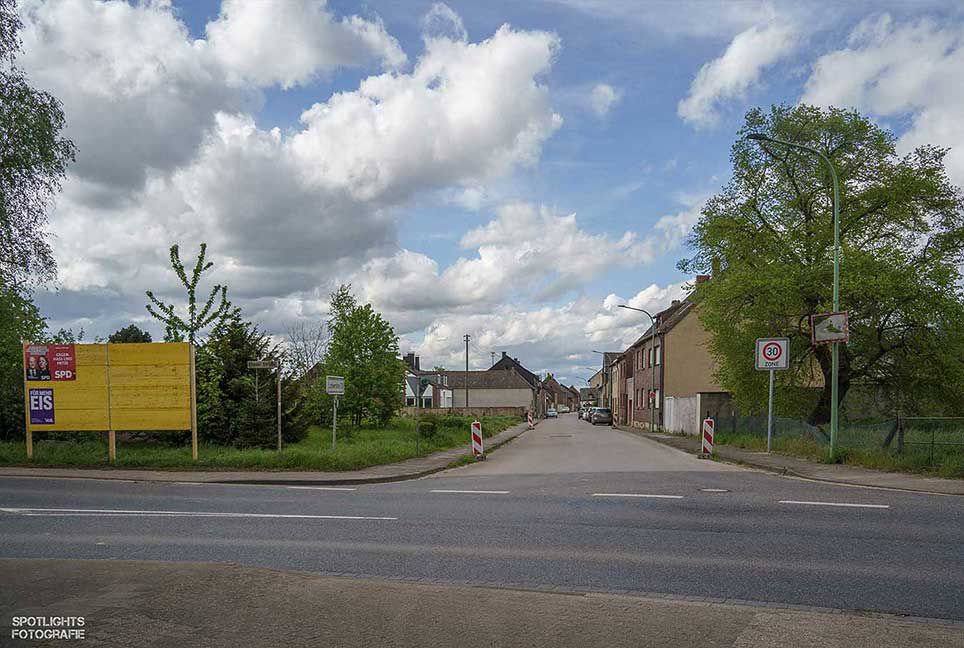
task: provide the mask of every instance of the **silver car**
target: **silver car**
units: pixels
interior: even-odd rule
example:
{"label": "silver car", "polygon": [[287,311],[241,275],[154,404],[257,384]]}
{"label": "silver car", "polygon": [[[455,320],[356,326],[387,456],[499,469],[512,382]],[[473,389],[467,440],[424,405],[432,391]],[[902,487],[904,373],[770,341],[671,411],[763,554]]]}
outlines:
{"label": "silver car", "polygon": [[592,409],[590,420],[593,425],[600,424],[612,424],[612,414],[611,409],[602,407],[597,407]]}

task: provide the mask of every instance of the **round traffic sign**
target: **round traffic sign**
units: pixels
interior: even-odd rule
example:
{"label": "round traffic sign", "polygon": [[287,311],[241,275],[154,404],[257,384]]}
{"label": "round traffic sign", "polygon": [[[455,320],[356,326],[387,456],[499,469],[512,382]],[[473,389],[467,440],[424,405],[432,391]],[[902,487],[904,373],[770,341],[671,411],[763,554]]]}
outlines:
{"label": "round traffic sign", "polygon": [[765,360],[770,361],[776,361],[781,357],[783,352],[782,345],[777,342],[770,341],[763,345],[762,354]]}

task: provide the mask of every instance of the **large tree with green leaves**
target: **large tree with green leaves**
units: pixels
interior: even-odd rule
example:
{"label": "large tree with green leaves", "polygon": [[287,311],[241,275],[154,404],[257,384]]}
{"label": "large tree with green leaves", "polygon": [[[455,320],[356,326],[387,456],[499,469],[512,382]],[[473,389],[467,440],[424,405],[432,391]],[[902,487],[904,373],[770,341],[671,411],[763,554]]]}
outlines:
{"label": "large tree with green leaves", "polygon": [[11,283],[33,280],[47,281],[56,277],[56,266],[47,238],[47,212],[75,155],[74,144],[60,135],[66,120],[60,102],[50,94],[31,87],[22,71],[15,67],[15,59],[20,50],[19,31],[22,25],[17,13],[14,0],[0,0],[0,277]]}
{"label": "large tree with green leaves", "polygon": [[344,412],[355,426],[359,426],[367,416],[381,424],[386,423],[403,404],[402,388],[405,370],[404,364],[399,357],[398,337],[389,323],[368,304],[358,305],[349,287],[343,284],[331,297],[329,328],[331,337],[324,363],[326,373],[343,376],[345,380],[345,395],[339,398],[339,411]]}
{"label": "large tree with green leaves", "polygon": [[[841,306],[850,313],[850,342],[840,348],[840,401],[855,384],[870,385],[894,410],[944,412],[964,410],[964,301],[961,266],[964,261],[964,204],[961,191],[950,183],[944,169],[945,148],[923,146],[903,156],[897,154],[894,135],[854,111],[800,106],[750,110],[731,150],[732,180],[708,201],[690,240],[696,256],[679,263],[682,271],[713,274],[712,280],[697,287],[701,319],[712,336],[711,350],[718,360],[718,378],[747,411],[761,411],[766,398],[765,372],[753,371],[754,338],[785,335],[791,338],[792,369],[779,377],[790,389],[780,390],[782,412],[807,415],[813,423],[829,420],[831,363],[830,347],[811,344],[808,315],[832,310],[833,238],[832,184],[828,169],[818,157],[790,148],[745,139],[754,132],[816,148],[832,161],[840,178]],[[808,398],[806,386],[823,386],[817,399]]]}
{"label": "large tree with green leaves", "polygon": [[23,357],[21,343],[25,341],[42,341],[46,334],[46,324],[27,292],[20,288],[10,285],[0,278],[0,440],[22,439],[25,431],[23,383],[24,379]]}
{"label": "large tree with green leaves", "polygon": [[126,327],[120,329],[111,334],[108,338],[108,343],[148,343],[152,342],[152,337],[150,333],[141,329],[136,324],[131,324]]}
{"label": "large tree with green leaves", "polygon": [[206,250],[206,243],[201,243],[198,257],[189,277],[186,269],[179,256],[179,246],[174,244],[169,251],[171,265],[187,294],[187,318],[180,316],[175,306],[161,301],[149,290],[145,292],[151,303],[146,305],[147,311],[165,325],[165,341],[188,341],[192,344],[196,343],[198,335],[206,328],[212,324],[216,325],[231,312],[231,304],[227,299],[227,286],[214,285],[203,306],[199,309],[196,295],[197,287],[204,272],[213,267],[213,262],[205,262]]}

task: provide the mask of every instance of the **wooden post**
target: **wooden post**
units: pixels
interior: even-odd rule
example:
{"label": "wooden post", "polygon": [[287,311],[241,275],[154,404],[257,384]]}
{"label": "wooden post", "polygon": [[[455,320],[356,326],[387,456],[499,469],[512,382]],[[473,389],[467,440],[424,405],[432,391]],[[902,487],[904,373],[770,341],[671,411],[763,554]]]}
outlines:
{"label": "wooden post", "polygon": [[116,458],[116,433],[113,427],[111,417],[112,410],[111,395],[111,377],[110,354],[110,344],[105,344],[106,356],[106,374],[107,378],[106,382],[107,396],[108,432],[108,453],[109,463],[114,463]]}
{"label": "wooden post", "polygon": [[[26,379],[26,367],[24,367],[24,389],[25,421],[26,449],[27,457],[32,460],[33,456],[33,445],[32,432],[30,423],[29,391]],[[26,358],[26,343],[23,343],[23,349],[22,358]]]}
{"label": "wooden post", "polygon": [[196,381],[195,370],[196,366],[195,351],[195,347],[192,343],[190,346],[190,376],[191,420],[192,444],[192,459],[196,462],[198,459],[197,405],[196,402]]}

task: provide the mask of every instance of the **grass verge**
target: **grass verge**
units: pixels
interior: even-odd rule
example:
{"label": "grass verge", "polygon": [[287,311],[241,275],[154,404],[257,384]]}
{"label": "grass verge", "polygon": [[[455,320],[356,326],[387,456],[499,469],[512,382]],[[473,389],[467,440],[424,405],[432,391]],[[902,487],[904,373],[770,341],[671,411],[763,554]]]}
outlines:
{"label": "grass verge", "polygon": [[[108,464],[106,435],[79,434],[77,440],[42,440],[34,443],[34,461],[27,460],[24,442],[0,442],[0,465],[81,468],[132,468],[170,470],[294,470],[345,471],[392,463],[467,444],[471,419],[458,417],[442,417],[431,438],[421,438],[417,454],[414,420],[402,418],[395,419],[385,428],[360,428],[351,430],[339,428],[336,449],[331,450],[331,430],[312,427],[304,440],[287,446],[281,453],[268,449],[243,449],[200,444],[198,462],[192,461],[190,446],[171,446],[153,442],[118,442],[116,463]],[[499,416],[481,418],[484,437],[490,437],[520,422],[517,417]]]}

